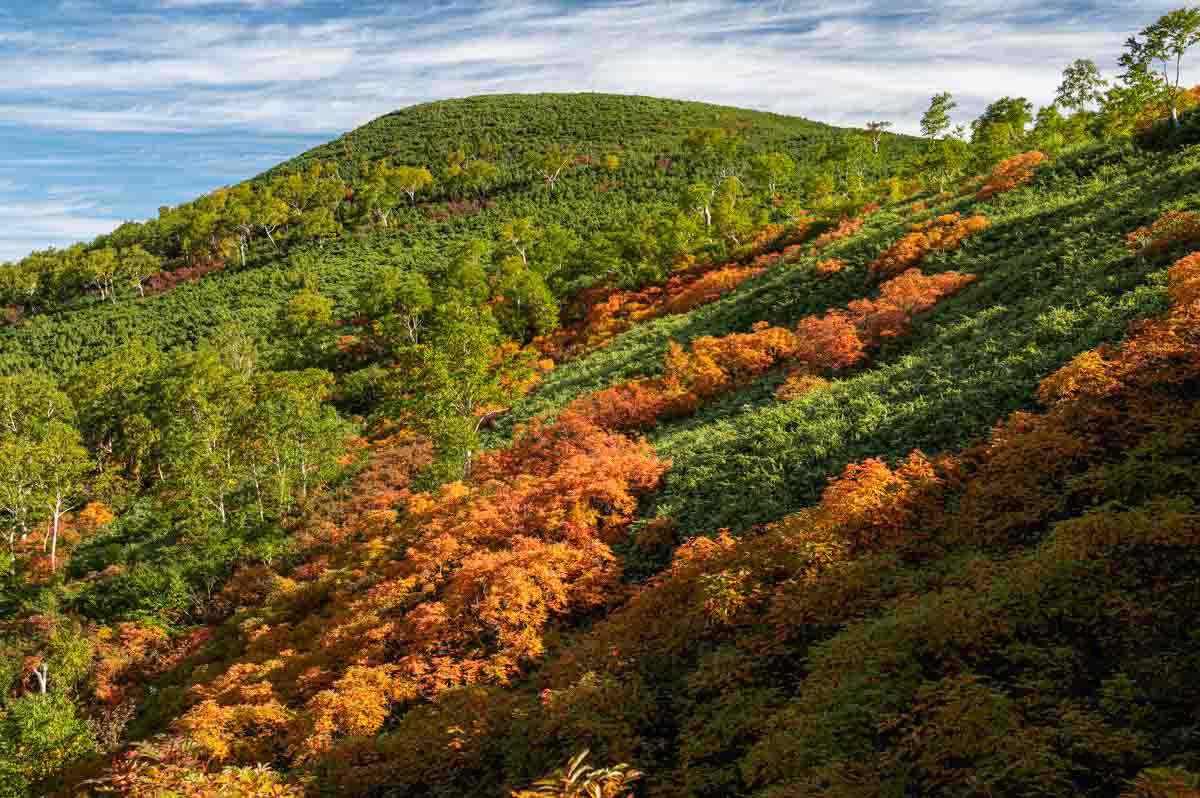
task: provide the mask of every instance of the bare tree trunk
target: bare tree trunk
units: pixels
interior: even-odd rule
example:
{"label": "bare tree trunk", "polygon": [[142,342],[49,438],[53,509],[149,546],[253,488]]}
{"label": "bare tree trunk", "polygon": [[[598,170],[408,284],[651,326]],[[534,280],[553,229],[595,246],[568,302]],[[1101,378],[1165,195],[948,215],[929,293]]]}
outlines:
{"label": "bare tree trunk", "polygon": [[49,667],[47,663],[43,662],[34,669],[34,675],[38,681],[38,692],[43,695],[47,693],[48,681],[48,673]]}

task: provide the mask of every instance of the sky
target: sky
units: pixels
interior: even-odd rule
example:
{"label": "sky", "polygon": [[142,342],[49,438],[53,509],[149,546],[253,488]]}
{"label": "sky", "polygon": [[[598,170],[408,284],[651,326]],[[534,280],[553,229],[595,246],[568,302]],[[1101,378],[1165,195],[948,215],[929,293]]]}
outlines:
{"label": "sky", "polygon": [[235,183],[391,110],[432,100],[499,92],[600,91],[699,100],[798,115],[835,124],[856,125],[878,118],[893,120],[899,131],[914,131],[931,94],[950,90],[959,102],[958,121],[966,123],[999,95],[1022,95],[1041,105],[1051,101],[1063,66],[1078,57],[1092,57],[1111,77],[1125,38],[1184,0],[916,0],[506,0],[0,0],[0,261],[18,259],[32,250],[90,239],[129,219],[139,220],[219,186]]}

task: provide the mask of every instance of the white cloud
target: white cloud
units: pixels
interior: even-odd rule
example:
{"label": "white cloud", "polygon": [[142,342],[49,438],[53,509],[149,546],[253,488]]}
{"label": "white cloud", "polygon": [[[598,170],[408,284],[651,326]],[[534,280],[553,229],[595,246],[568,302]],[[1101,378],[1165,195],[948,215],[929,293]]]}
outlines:
{"label": "white cloud", "polygon": [[[894,115],[900,130],[913,130],[927,96],[943,88],[958,95],[963,115],[976,114],[988,99],[1020,92],[1036,102],[1049,102],[1062,64],[1086,54],[1111,67],[1127,33],[1178,1],[1143,0],[1071,15],[1028,0],[931,0],[918,7],[880,1],[734,3],[715,0],[633,0],[571,9],[533,0],[469,7],[459,3],[401,6],[366,16],[317,20],[178,14],[178,10],[214,5],[218,0],[165,0],[157,7],[176,9],[173,13],[147,13],[101,25],[85,40],[52,32],[30,52],[0,59],[0,122],[81,130],[171,132],[227,128],[336,133],[409,102],[497,91],[600,90],[719,101],[853,124],[884,112]],[[227,0],[220,5],[262,9],[296,6],[295,0]]]}
{"label": "white cloud", "polygon": [[112,230],[123,221],[119,218],[98,213],[94,205],[86,202],[53,200],[33,202],[14,202],[0,201],[0,262],[20,259],[34,249],[52,245],[62,247],[78,241],[85,241]]}

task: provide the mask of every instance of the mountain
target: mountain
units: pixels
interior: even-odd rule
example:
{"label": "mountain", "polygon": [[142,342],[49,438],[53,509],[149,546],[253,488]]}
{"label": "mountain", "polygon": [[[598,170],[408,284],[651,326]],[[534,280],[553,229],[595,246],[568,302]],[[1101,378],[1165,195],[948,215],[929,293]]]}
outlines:
{"label": "mountain", "polygon": [[[482,96],[399,110],[248,181],[71,251],[44,253],[8,268],[38,278],[34,291],[10,290],[11,323],[0,332],[0,504],[11,567],[0,597],[0,786],[5,794],[527,796],[1194,795],[1200,772],[1196,715],[1200,468],[1200,152],[1162,126],[1114,134],[1096,112],[996,123],[1013,100],[997,101],[969,141],[834,128],[802,119],[672,100],[587,94]],[[136,275],[137,250],[154,258],[156,282]]]}

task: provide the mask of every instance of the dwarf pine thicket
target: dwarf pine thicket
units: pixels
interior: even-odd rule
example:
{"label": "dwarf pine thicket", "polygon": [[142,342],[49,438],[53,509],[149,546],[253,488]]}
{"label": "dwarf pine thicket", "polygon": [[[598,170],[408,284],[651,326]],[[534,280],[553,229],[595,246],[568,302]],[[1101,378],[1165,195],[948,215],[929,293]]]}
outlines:
{"label": "dwarf pine thicket", "polygon": [[953,97],[935,95],[917,138],[889,133],[882,119],[859,131],[733,108],[615,95],[513,95],[447,101],[397,111],[253,179],[68,249],[37,252],[0,273],[0,795],[725,796],[1044,795],[1152,798],[1200,795],[1196,718],[1200,664],[1195,581],[1200,547],[1200,97],[1157,69],[1195,41],[1200,12],[1182,9],[1134,36],[1112,84],[1086,59],[1068,66],[1054,106],[1006,96],[955,132]]}

